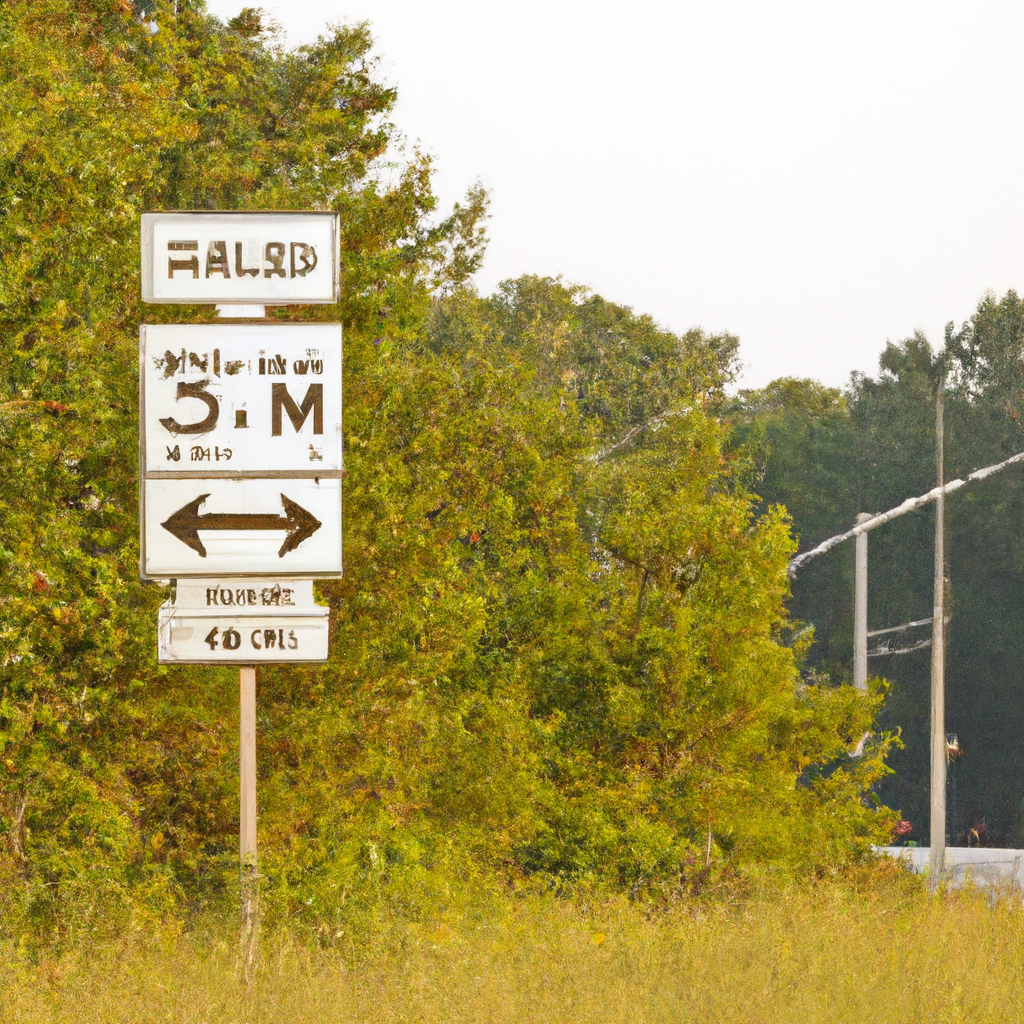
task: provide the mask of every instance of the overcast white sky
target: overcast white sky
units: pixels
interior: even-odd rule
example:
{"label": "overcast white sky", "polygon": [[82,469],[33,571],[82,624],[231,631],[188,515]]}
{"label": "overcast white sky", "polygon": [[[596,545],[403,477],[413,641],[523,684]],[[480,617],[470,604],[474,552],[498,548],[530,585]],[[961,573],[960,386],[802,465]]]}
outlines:
{"label": "overcast white sky", "polygon": [[810,376],[840,385],[854,368],[873,373],[883,345],[922,329],[935,344],[948,320],[963,321],[986,290],[1024,289],[1024,58],[1024,4],[1007,0],[822,2],[529,0],[208,0],[209,10],[225,19],[258,2],[284,26],[289,46],[313,40],[328,22],[369,20],[374,31],[382,76],[400,90],[394,123],[437,158],[439,196],[449,205],[478,177],[492,192],[491,244],[477,287],[486,292],[502,279],[529,273],[564,276],[681,331],[693,325],[739,334],[747,387],[784,375]]}

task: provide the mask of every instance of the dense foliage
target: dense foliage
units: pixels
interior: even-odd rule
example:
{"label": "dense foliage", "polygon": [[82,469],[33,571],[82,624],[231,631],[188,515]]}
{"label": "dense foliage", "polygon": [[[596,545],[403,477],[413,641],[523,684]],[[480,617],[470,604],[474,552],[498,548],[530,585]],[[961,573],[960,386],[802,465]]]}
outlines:
{"label": "dense foliage", "polygon": [[[858,511],[880,512],[935,486],[935,393],[941,369],[945,374],[945,444],[947,480],[1008,458],[1024,448],[1020,417],[1024,402],[1024,309],[1013,291],[1001,299],[985,297],[968,323],[947,328],[944,350],[936,354],[921,335],[885,348],[877,379],[855,374],[846,390],[828,389],[812,381],[786,379],[742,396],[733,410],[741,440],[759,451],[757,489],[767,502],[783,502],[790,511],[803,548],[850,527]],[[1019,466],[953,493],[946,504],[949,620],[947,635],[946,729],[957,736],[960,753],[949,760],[948,837],[952,844],[1018,846],[1024,843],[1024,771],[1017,739],[1024,724],[1024,636],[1018,626],[1024,613],[1024,554],[1019,527],[1024,489]],[[871,657],[870,670],[892,682],[883,722],[901,733],[905,747],[890,760],[895,773],[881,783],[880,794],[915,826],[909,840],[928,842],[930,669],[929,625],[871,641],[870,648],[907,652]],[[869,534],[869,630],[929,619],[932,602],[934,511],[930,506]],[[836,681],[850,678],[852,666],[853,550],[849,543],[806,565],[794,585],[793,615],[814,625],[816,640],[809,663]]]}
{"label": "dense foliage", "polygon": [[334,208],[343,222],[344,299],[338,307],[272,310],[277,319],[339,318],[345,327],[345,578],[319,588],[332,609],[332,657],[328,666],[259,670],[260,862],[271,909],[318,923],[324,934],[380,895],[420,906],[477,882],[566,884],[585,878],[630,890],[688,892],[722,871],[830,872],[887,836],[894,815],[865,796],[884,772],[885,735],[857,759],[846,754],[870,725],[880,701],[800,678],[805,642],[789,640],[786,565],[794,545],[782,510],[756,512],[745,457],[730,451],[720,413],[735,361],[736,339],[694,331],[678,338],[628,310],[555,281],[525,277],[482,299],[465,284],[482,256],[486,195],[477,188],[447,218],[437,219],[426,158],[395,159],[399,139],[386,118],[395,95],[376,81],[365,27],[343,28],[296,52],[279,49],[254,10],[223,26],[196,1],[14,0],[0,8],[0,753],[0,881],[5,919],[59,925],[72,909],[123,902],[164,912],[222,899],[234,886],[237,821],[236,672],[156,665],[154,624],[163,589],[137,580],[137,332],[140,321],[209,320],[212,310],[139,306],[137,261],[139,213],[148,209]]}

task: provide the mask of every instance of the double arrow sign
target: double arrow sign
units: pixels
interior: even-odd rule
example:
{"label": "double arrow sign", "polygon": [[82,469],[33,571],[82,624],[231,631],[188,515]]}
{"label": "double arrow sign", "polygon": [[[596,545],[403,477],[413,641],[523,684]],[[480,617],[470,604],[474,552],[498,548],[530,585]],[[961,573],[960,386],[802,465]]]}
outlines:
{"label": "double arrow sign", "polygon": [[264,530],[277,531],[286,530],[286,537],[278,553],[282,557],[314,534],[323,524],[313,515],[283,494],[280,498],[285,511],[285,516],[256,513],[218,513],[199,515],[199,507],[211,496],[207,493],[184,505],[160,525],[203,557],[207,557],[207,551],[199,535],[199,530],[232,531]]}

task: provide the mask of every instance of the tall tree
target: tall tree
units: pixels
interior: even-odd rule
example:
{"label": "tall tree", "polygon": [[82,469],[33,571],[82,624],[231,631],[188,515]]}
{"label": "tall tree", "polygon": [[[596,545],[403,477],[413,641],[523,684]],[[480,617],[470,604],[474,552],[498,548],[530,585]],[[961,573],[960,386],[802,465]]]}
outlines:
{"label": "tall tree", "polygon": [[[185,877],[192,892],[221,886],[235,813],[229,774],[234,700],[226,673],[163,670],[155,666],[150,626],[163,591],[138,581],[135,507],[139,214],[148,209],[334,208],[344,216],[346,302],[317,314],[345,321],[349,366],[377,357],[372,341],[388,317],[423,316],[430,307],[427,282],[458,281],[473,269],[484,199],[479,190],[447,220],[434,224],[429,162],[416,156],[385,184],[380,169],[395,132],[384,120],[395,93],[376,82],[366,27],[344,28],[292,53],[280,49],[251,9],[225,27],[196,3],[49,0],[5,4],[0,12],[0,251],[0,362],[4,392],[0,398],[1,516],[0,733],[5,768],[0,809],[8,843],[2,870],[28,886],[17,898],[44,915],[70,890],[139,883],[169,893]],[[146,311],[147,318],[180,321],[209,319],[204,309],[165,307]],[[366,376],[354,372],[351,401],[358,406]]]}

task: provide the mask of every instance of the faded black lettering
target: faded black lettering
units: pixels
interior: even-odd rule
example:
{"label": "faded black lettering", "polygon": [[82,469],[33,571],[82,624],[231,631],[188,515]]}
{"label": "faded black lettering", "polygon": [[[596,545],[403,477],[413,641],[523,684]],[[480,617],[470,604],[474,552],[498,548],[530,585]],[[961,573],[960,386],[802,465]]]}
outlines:
{"label": "faded black lettering", "polygon": [[180,357],[167,350],[162,358],[154,358],[154,364],[157,369],[163,369],[163,378],[168,379],[172,377],[180,367],[183,374],[185,371],[185,352],[183,348]]}
{"label": "faded black lettering", "polygon": [[[290,247],[291,257],[291,277],[299,276],[304,277],[317,266],[318,259],[314,248],[306,243],[298,242],[292,242]],[[296,264],[297,251],[303,267],[297,269]]]}
{"label": "faded black lettering", "polygon": [[218,632],[218,627],[213,627],[204,640],[209,646],[211,650],[216,649],[217,645],[216,637]]}
{"label": "faded black lettering", "polygon": [[226,650],[234,650],[238,649],[241,643],[241,637],[238,631],[233,628],[229,628],[223,632],[223,645]]}
{"label": "faded black lettering", "polygon": [[242,262],[242,249],[243,247],[241,242],[235,242],[235,265],[236,275],[240,278],[246,276],[258,276],[259,272],[259,267],[243,267]]}
{"label": "faded black lettering", "polygon": [[273,383],[272,388],[272,436],[280,436],[282,432],[282,422],[281,409],[285,410],[296,432],[300,432],[311,410],[313,413],[313,434],[323,434],[323,385],[319,383],[309,385],[300,407],[296,404],[284,383]]}
{"label": "faded black lettering", "polygon": [[220,273],[225,280],[230,278],[230,273],[226,245],[225,241],[211,241],[208,246],[206,260],[205,277],[209,278],[213,273]]}
{"label": "faded black lettering", "polygon": [[172,280],[176,271],[191,271],[193,279],[199,279],[199,262],[197,254],[187,259],[175,259],[172,257],[168,257],[168,278]]}
{"label": "faded black lettering", "polygon": [[179,381],[177,385],[176,401],[185,398],[194,398],[203,401],[207,406],[209,411],[205,419],[191,424],[180,424],[172,417],[161,418],[159,422],[167,429],[174,434],[195,434],[208,432],[216,426],[219,415],[219,404],[216,398],[206,391],[209,380],[204,380],[196,382]]}
{"label": "faded black lettering", "polygon": [[272,264],[264,272],[265,279],[274,276],[287,277],[284,267],[284,262],[286,251],[285,244],[280,242],[271,242],[266,244],[264,254],[265,262]]}

